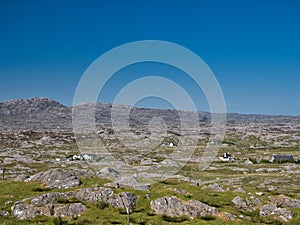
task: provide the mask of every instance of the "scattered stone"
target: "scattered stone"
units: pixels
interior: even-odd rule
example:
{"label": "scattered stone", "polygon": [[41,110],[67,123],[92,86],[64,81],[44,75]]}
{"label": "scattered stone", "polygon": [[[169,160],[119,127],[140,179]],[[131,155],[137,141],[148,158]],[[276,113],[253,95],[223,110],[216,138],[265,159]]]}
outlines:
{"label": "scattered stone", "polygon": [[188,194],[188,192],[184,190],[175,188],[174,187],[173,191],[178,194],[183,194],[184,195]]}
{"label": "scattered stone", "polygon": [[5,206],[7,206],[13,203],[12,201],[7,201],[6,203],[5,201]]}
{"label": "scattered stone", "polygon": [[9,216],[9,212],[5,211],[0,211],[0,216]]}
{"label": "scattered stone", "polygon": [[215,184],[211,184],[209,185],[204,187],[204,189],[207,189],[218,192],[224,192],[224,189],[221,187],[220,187],[218,183],[213,183]]}
{"label": "scattered stone", "polygon": [[205,216],[210,215],[214,215],[218,212],[215,208],[201,202],[194,200],[184,201],[174,196],[166,196],[168,197],[159,198],[155,200],[151,201],[150,206],[151,204],[151,209],[156,213],[162,215],[170,216],[173,217],[177,217],[186,216],[190,218]]}
{"label": "scattered stone", "polygon": [[231,221],[234,221],[236,217],[236,216],[230,213],[226,212],[224,213],[227,219]]}
{"label": "scattered stone", "polygon": [[242,193],[246,193],[246,191],[241,187],[239,187],[234,190],[232,191],[235,192]]}
{"label": "scattered stone", "polygon": [[244,163],[248,165],[252,165],[254,163],[249,159],[247,159]]}
{"label": "scattered stone", "polygon": [[277,168],[259,168],[254,171],[256,172],[262,173],[266,172],[270,173],[274,172],[278,172],[280,170]]}

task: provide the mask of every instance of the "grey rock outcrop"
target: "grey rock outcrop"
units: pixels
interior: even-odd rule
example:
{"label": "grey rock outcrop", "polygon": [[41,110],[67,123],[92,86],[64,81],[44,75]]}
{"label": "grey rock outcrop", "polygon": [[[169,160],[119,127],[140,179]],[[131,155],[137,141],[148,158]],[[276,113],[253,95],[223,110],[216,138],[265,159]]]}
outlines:
{"label": "grey rock outcrop", "polygon": [[51,216],[77,216],[79,215],[87,209],[84,204],[80,203],[75,203],[63,205],[64,204],[50,204],[38,206],[35,206],[31,204],[27,204],[23,202],[17,202],[12,208],[11,210],[15,218],[21,219],[21,220],[29,218],[32,218],[38,215]]}
{"label": "grey rock outcrop", "polygon": [[282,220],[287,221],[293,218],[294,214],[289,210],[285,208],[279,208],[274,204],[267,204],[260,208],[260,215],[262,216],[266,216],[275,215],[279,216]]}
{"label": "grey rock outcrop", "polygon": [[235,206],[240,209],[247,210],[249,209],[246,203],[240,196],[236,196],[232,201]]}
{"label": "grey rock outcrop", "polygon": [[280,207],[283,207],[298,208],[299,210],[300,206],[300,200],[288,197],[283,195],[278,195],[280,196],[274,196],[270,198],[270,201],[274,204],[275,204]]}
{"label": "grey rock outcrop", "polygon": [[31,181],[33,180],[37,180],[44,183],[49,187],[56,189],[60,189],[64,188],[64,189],[68,188],[72,188],[80,186],[82,182],[81,181],[78,177],[76,173],[72,171],[63,170],[59,169],[51,169],[49,170],[44,172],[40,172],[32,176],[25,180],[25,182]]}
{"label": "grey rock outcrop", "polygon": [[98,177],[111,179],[115,179],[119,177],[119,172],[113,168],[106,167],[104,168],[103,168],[97,173]]}
{"label": "grey rock outcrop", "polygon": [[[72,216],[79,215],[87,209],[85,205],[81,202],[86,202],[95,203],[101,201],[111,205],[116,208],[124,208],[128,207],[132,208],[136,206],[136,197],[133,193],[129,192],[124,192],[116,194],[109,188],[99,187],[101,188],[85,188],[78,190],[80,191],[63,193],[57,192],[47,193],[40,196],[35,197],[27,199],[17,202],[13,205],[11,209],[13,216],[19,219],[23,219],[32,218],[38,215],[53,216]],[[71,203],[68,203],[70,198],[72,199]],[[65,204],[60,203],[62,199]],[[75,202],[73,202],[75,198]],[[76,202],[78,200],[80,202]]]}
{"label": "grey rock outcrop", "polygon": [[190,218],[205,216],[210,215],[214,215],[218,212],[215,208],[201,202],[194,200],[184,201],[174,196],[166,196],[168,197],[159,198],[155,200],[151,201],[150,206],[151,204],[151,209],[156,213],[161,215],[165,215],[173,217],[179,217],[186,216]]}
{"label": "grey rock outcrop", "polygon": [[224,192],[224,189],[217,183],[213,183],[215,184],[211,184],[203,188],[206,189],[218,192]]}
{"label": "grey rock outcrop", "polygon": [[250,198],[248,198],[244,201],[240,196],[236,196],[232,201],[235,206],[240,209],[247,211],[252,211],[257,207],[263,203],[262,199],[254,197],[255,196],[250,196]]}

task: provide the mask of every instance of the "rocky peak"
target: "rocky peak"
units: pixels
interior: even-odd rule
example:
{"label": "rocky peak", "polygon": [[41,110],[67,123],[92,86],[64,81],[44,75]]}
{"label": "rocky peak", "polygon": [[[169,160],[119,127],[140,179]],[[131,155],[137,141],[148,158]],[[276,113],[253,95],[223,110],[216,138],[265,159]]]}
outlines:
{"label": "rocky peak", "polygon": [[0,103],[0,114],[9,115],[29,114],[36,113],[38,114],[43,113],[48,113],[51,111],[64,111],[68,108],[67,107],[55,101],[48,98],[31,98],[26,100],[22,99],[18,99]]}

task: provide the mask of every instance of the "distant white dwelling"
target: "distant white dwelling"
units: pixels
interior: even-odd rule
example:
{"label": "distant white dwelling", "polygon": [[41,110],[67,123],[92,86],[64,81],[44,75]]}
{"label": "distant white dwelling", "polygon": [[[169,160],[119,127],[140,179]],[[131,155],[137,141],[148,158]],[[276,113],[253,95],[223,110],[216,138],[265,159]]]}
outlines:
{"label": "distant white dwelling", "polygon": [[167,147],[176,147],[177,145],[177,144],[173,142],[169,142],[167,143],[163,143],[162,146]]}
{"label": "distant white dwelling", "polygon": [[235,160],[233,156],[231,154],[227,152],[228,153],[225,153],[221,156],[218,158],[222,161],[230,161]]}
{"label": "distant white dwelling", "polygon": [[73,155],[72,159],[75,160],[83,160],[83,156],[81,155]]}
{"label": "distant white dwelling", "polygon": [[93,154],[89,153],[84,153],[82,156],[84,160],[90,161],[95,159],[97,157]]}

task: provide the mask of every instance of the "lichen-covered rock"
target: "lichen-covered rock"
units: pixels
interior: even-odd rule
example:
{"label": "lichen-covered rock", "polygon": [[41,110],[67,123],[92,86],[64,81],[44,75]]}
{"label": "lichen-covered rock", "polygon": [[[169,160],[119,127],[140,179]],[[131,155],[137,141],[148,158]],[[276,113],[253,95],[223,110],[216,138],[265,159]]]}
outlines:
{"label": "lichen-covered rock", "polygon": [[285,208],[276,208],[278,207],[274,204],[267,204],[260,208],[260,215],[263,216],[277,215],[278,216],[284,221],[287,221],[293,218],[294,214],[289,210]]}
{"label": "lichen-covered rock", "polygon": [[23,220],[23,219],[32,218],[38,215],[51,216],[77,216],[79,215],[87,209],[82,203],[74,203],[63,205],[65,204],[48,204],[39,206],[35,206],[31,204],[27,204],[23,202],[17,202],[12,208],[11,210],[13,214],[14,217]]}
{"label": "lichen-covered rock", "polygon": [[[36,197],[25,199],[19,202],[16,202],[11,209],[13,216],[19,219],[23,219],[32,218],[38,215],[53,216],[75,216],[80,214],[87,209],[83,203],[68,203],[70,199],[74,200],[78,200],[82,202],[91,202],[93,203],[101,201],[111,205],[116,208],[124,208],[133,209],[136,205],[136,197],[133,193],[129,192],[123,192],[119,194],[115,194],[110,188],[105,188],[101,187],[99,188],[85,188],[75,192],[68,192],[62,193],[58,192],[48,193]],[[60,199],[64,200],[61,202],[66,202],[66,204],[61,203]]]}
{"label": "lichen-covered rock", "polygon": [[201,202],[194,200],[184,201],[174,196],[169,196],[167,197],[159,198],[155,200],[151,201],[151,209],[156,213],[161,215],[165,215],[173,217],[177,217],[186,216],[191,218],[205,216],[209,215],[213,215],[217,213],[217,211],[215,208]]}
{"label": "lichen-covered rock", "polygon": [[41,206],[49,204],[53,204],[56,203],[57,200],[63,198],[67,199],[68,198],[73,196],[75,195],[71,192],[63,193],[57,192],[53,192],[51,193],[47,193],[40,196],[34,197],[30,200],[30,204],[32,204],[34,206]]}
{"label": "lichen-covered rock", "polygon": [[24,202],[16,202],[14,206],[11,209],[11,213],[12,211],[13,216],[19,219],[33,218],[34,217],[37,215],[41,215],[41,211],[38,211],[33,205],[22,203]]}
{"label": "lichen-covered rock", "polygon": [[236,196],[232,201],[237,208],[247,211],[251,211],[255,210],[255,208],[261,205],[263,201],[262,200],[262,199],[254,197],[255,196],[250,196],[250,198],[248,198],[244,201],[240,196]]}
{"label": "lichen-covered rock", "polygon": [[270,198],[270,201],[278,206],[284,207],[297,208],[299,209],[300,207],[300,200],[288,197],[283,195],[278,195],[280,196],[274,196]]}
{"label": "lichen-covered rock", "polygon": [[213,183],[215,184],[211,184],[203,188],[206,189],[218,192],[224,192],[224,189],[217,183]]}
{"label": "lichen-covered rock", "polygon": [[236,207],[240,209],[247,210],[249,209],[246,203],[240,196],[236,196],[232,201]]}
{"label": "lichen-covered rock", "polygon": [[63,204],[59,205],[58,204],[54,205],[54,206],[52,210],[53,216],[77,216],[79,215],[87,209],[85,205],[81,203],[71,203],[73,204],[61,205]]}
{"label": "lichen-covered rock", "polygon": [[76,173],[72,171],[63,170],[59,169],[49,169],[51,170],[40,172],[32,176],[25,180],[26,182],[34,180],[36,180],[40,181],[44,183],[49,187],[56,189],[60,189],[64,188],[64,189],[68,188],[72,188],[80,186],[82,182],[81,181],[78,177]]}
{"label": "lichen-covered rock", "polygon": [[75,195],[79,200],[89,202],[95,202],[102,201],[107,203],[109,199],[113,197],[114,196],[114,192],[111,190],[113,189],[100,187],[98,188],[84,188],[75,193]]}

